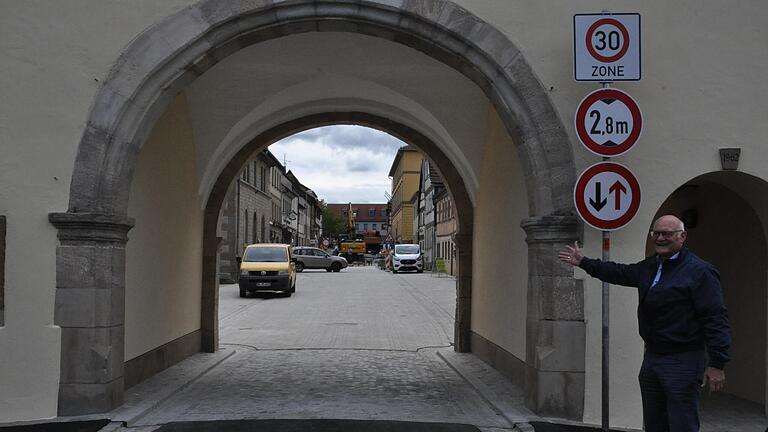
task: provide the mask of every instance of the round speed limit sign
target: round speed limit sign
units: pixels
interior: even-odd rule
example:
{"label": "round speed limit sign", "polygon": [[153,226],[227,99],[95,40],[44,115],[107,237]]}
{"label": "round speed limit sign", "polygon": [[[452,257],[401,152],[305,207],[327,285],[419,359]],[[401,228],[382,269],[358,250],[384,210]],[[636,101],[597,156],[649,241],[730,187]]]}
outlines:
{"label": "round speed limit sign", "polygon": [[640,14],[576,14],[574,18],[574,42],[575,80],[580,81],[599,81],[603,82],[640,80]]}
{"label": "round speed limit sign", "polygon": [[629,48],[630,38],[627,28],[619,21],[614,18],[602,18],[594,22],[588,29],[585,36],[585,45],[590,55],[595,59],[601,62],[608,63],[614,62],[619,60],[625,55]]}

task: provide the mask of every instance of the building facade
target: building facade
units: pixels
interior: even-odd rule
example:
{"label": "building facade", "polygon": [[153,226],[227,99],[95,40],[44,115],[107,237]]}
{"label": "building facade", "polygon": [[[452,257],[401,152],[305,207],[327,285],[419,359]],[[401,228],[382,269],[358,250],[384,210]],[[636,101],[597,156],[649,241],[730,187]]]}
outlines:
{"label": "building facade", "polygon": [[419,202],[418,209],[419,243],[424,256],[424,266],[425,270],[433,270],[435,267],[435,259],[437,258],[436,241],[437,230],[436,229],[436,212],[435,208],[436,194],[445,189],[440,175],[427,159],[423,159],[421,164]]}
{"label": "building facade", "polygon": [[456,217],[450,194],[445,188],[440,188],[435,195],[435,212],[436,226],[435,231],[436,259],[442,259],[447,273],[454,276],[459,274],[455,237],[457,233],[457,228]]}
{"label": "building facade", "polygon": [[[222,239],[219,251],[219,280],[224,283],[233,283],[238,280],[239,268],[237,258],[241,257],[246,246],[253,243],[284,242],[295,245],[317,244],[320,233],[318,226],[322,222],[316,218],[320,213],[318,200],[313,191],[300,183],[298,179],[279,162],[268,149],[251,156],[236,179],[230,186],[224,200],[219,221],[219,230]],[[276,173],[282,178],[279,189],[274,187],[272,181]]]}
{"label": "building facade", "polygon": [[[327,203],[327,209],[345,221],[350,221],[356,234],[365,235],[367,234],[379,237],[386,237],[388,230],[387,222],[388,222],[387,203]],[[349,209],[352,208],[352,214],[350,219]]]}
{"label": "building facade", "polygon": [[266,242],[269,238],[269,225],[271,221],[272,199],[269,189],[270,173],[273,159],[266,156],[267,150],[255,155],[248,161],[235,182],[230,187],[223,203],[219,223],[222,242],[219,252],[219,264],[220,280],[227,283],[234,283],[239,273],[239,266],[237,258],[242,256],[243,250],[248,244]]}
{"label": "building facade", "polygon": [[390,234],[396,243],[413,243],[415,238],[414,231],[414,193],[418,198],[420,167],[422,158],[417,149],[411,146],[405,146],[398,149],[388,175],[392,178],[391,217]]}
{"label": "building facade", "polygon": [[[601,356],[601,284],[555,259],[558,250],[579,239],[587,256],[601,256],[602,233],[576,217],[573,193],[578,176],[602,159],[583,148],[572,124],[577,107],[600,84],[573,81],[573,15],[606,11],[639,13],[642,17],[642,80],[613,83],[637,100],[645,120],[639,143],[616,159],[636,173],[643,197],[635,217],[611,236],[611,258],[624,262],[639,262],[651,249],[647,234],[657,216],[675,212],[687,221],[689,248],[719,268],[734,335],[726,393],[765,408],[768,388],[768,296],[768,170],[765,73],[768,57],[764,35],[768,14],[766,2],[747,0],[727,5],[699,0],[628,2],[597,1],[501,2],[497,0],[236,1],[200,0],[108,2],[85,0],[76,2],[4,2],[0,19],[0,149],[0,219],[5,219],[3,289],[4,320],[0,334],[0,423],[110,411],[121,404],[127,388],[192,353],[218,350],[218,220],[227,191],[251,156],[286,134],[322,125],[353,123],[391,132],[426,154],[442,175],[455,212],[455,259],[458,263],[455,350],[473,353],[525,388],[527,406],[537,414],[594,424],[600,422]],[[639,429],[643,424],[636,376],[644,351],[636,323],[637,292],[611,287],[611,426]],[[283,240],[282,172],[272,167],[273,239]],[[392,233],[400,239],[412,232],[403,206],[419,186],[415,186],[392,201]],[[396,187],[403,189],[405,171],[392,172]],[[166,365],[155,362],[158,353],[168,353]]]}

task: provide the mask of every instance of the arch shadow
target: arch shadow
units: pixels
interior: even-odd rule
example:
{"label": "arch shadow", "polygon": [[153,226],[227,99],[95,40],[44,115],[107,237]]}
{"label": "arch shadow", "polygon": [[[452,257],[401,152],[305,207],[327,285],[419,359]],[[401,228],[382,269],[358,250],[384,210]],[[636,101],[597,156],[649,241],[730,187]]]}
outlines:
{"label": "arch shadow", "polygon": [[[682,219],[688,232],[687,246],[696,254],[719,268],[725,304],[728,309],[732,335],[731,360],[726,371],[728,383],[724,393],[703,399],[703,411],[708,417],[717,418],[721,415],[730,415],[741,409],[745,421],[753,414],[759,414],[763,421],[768,391],[768,366],[766,362],[768,346],[768,256],[768,203],[764,200],[768,191],[768,182],[749,174],[735,171],[716,171],[697,176],[679,187],[665,199],[657,211],[654,220],[663,214],[674,214]],[[649,239],[646,245],[646,254],[653,254],[653,242]],[[762,412],[756,413],[750,403],[764,406]]]}

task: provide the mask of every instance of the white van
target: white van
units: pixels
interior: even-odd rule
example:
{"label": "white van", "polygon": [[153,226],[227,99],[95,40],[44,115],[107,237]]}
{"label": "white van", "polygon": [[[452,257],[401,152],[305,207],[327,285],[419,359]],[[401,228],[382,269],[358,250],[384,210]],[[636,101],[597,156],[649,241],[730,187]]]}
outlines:
{"label": "white van", "polygon": [[392,259],[392,272],[396,273],[400,271],[414,270],[419,273],[423,273],[423,257],[418,244],[398,244],[394,247]]}

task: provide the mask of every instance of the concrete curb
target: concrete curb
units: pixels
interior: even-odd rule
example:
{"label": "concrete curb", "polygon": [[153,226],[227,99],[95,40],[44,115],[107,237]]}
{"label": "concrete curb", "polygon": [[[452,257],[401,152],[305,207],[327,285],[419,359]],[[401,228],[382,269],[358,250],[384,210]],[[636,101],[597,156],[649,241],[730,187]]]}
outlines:
{"label": "concrete curb", "polygon": [[[156,375],[152,379],[136,385],[126,391],[124,405],[112,411],[106,415],[114,422],[118,422],[124,425],[131,426],[147,414],[206,374],[236,353],[236,350],[223,348],[214,353],[200,353],[187,359]],[[110,428],[103,431],[109,432]]]}
{"label": "concrete curb", "polygon": [[[456,353],[451,349],[436,350],[437,356],[441,359],[470,385],[482,398],[488,404],[512,425],[514,431],[533,432],[534,430],[529,421],[540,420],[538,416],[527,409],[524,403],[524,391],[513,384],[506,378],[488,366],[475,356],[471,354]],[[485,378],[476,373],[477,369],[483,371]]]}

